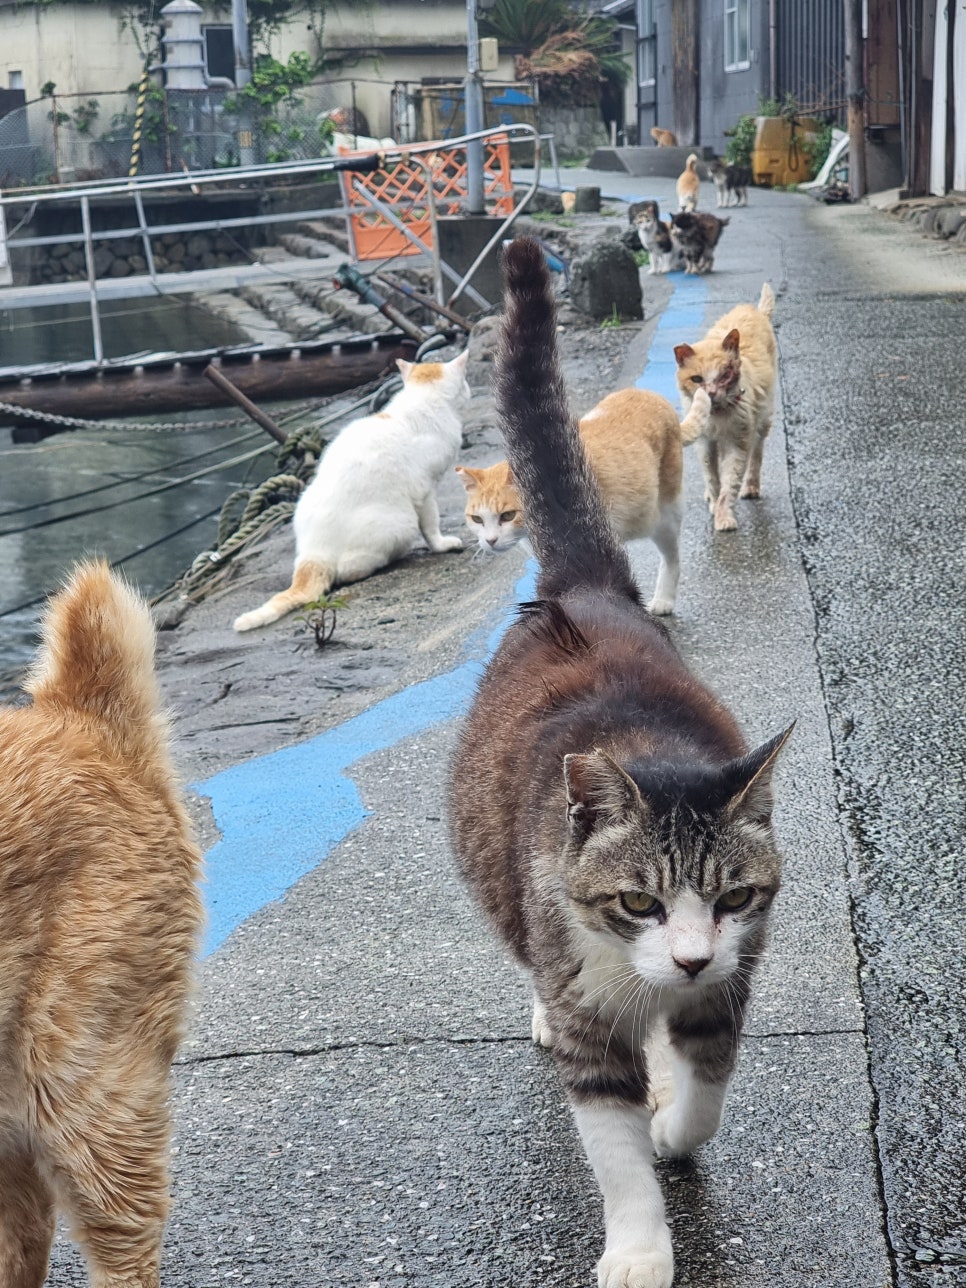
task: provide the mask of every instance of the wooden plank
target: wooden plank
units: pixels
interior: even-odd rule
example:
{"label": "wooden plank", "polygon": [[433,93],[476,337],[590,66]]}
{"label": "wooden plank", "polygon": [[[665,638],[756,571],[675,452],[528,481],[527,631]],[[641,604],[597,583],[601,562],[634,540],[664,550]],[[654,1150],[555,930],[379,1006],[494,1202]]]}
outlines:
{"label": "wooden plank", "polygon": [[672,83],[673,129],[681,145],[696,145],[699,141],[699,68],[698,64],[699,42],[697,0],[675,0],[671,7]]}

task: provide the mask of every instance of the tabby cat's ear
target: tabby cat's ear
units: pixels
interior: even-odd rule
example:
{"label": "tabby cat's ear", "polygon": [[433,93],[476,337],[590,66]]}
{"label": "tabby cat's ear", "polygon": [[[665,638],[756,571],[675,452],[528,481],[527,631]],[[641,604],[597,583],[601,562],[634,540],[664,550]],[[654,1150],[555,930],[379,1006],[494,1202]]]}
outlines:
{"label": "tabby cat's ear", "polygon": [[564,757],[564,772],[567,789],[567,813],[571,834],[583,841],[596,827],[616,822],[624,818],[631,812],[643,807],[643,801],[637,785],[623,769],[602,749],[585,754],[569,754]]}
{"label": "tabby cat's ear", "polygon": [[773,796],[771,786],[772,772],[777,759],[795,727],[794,721],[786,730],[734,762],[727,769],[734,785],[734,791],[725,809],[726,815],[732,818],[741,816],[760,824],[769,824],[773,808]]}
{"label": "tabby cat's ear", "polygon": [[396,363],[397,367],[401,374],[404,380],[406,380],[413,369],[414,364],[411,363],[401,358],[397,358]]}
{"label": "tabby cat's ear", "polygon": [[738,329],[733,329],[722,339],[722,347],[726,350],[732,351],[736,353],[739,351],[740,339],[740,334]]}
{"label": "tabby cat's ear", "polygon": [[682,344],[674,347],[674,353],[678,366],[682,366],[691,358],[695,356],[695,351],[690,345]]}
{"label": "tabby cat's ear", "polygon": [[467,492],[471,492],[475,490],[479,484],[480,471],[469,467],[455,466],[455,471],[460,477],[463,485]]}
{"label": "tabby cat's ear", "polygon": [[449,363],[450,367],[459,372],[465,372],[468,360],[468,348],[462,351],[458,356]]}

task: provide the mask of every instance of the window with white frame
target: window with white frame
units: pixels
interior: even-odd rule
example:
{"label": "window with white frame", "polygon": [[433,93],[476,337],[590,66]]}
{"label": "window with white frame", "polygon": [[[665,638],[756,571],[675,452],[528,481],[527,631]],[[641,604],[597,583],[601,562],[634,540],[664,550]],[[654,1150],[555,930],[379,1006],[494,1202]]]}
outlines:
{"label": "window with white frame", "polygon": [[725,71],[735,71],[747,69],[750,65],[750,8],[751,0],[724,0],[724,11],[725,29],[724,33]]}

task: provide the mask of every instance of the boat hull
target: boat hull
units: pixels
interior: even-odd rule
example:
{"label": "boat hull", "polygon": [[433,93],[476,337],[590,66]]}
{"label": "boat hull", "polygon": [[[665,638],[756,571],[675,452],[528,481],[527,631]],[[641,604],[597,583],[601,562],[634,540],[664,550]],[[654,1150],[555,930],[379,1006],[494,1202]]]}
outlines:
{"label": "boat hull", "polygon": [[13,426],[14,442],[32,442],[72,427],[36,419],[31,412],[93,420],[177,414],[197,409],[232,406],[225,394],[203,376],[205,368],[212,363],[253,402],[280,401],[333,394],[362,385],[394,370],[397,357],[412,361],[417,347],[411,339],[395,333],[333,342],[307,342],[294,346],[240,350],[213,350],[190,354],[159,356],[121,364],[77,364],[58,370],[0,377],[0,424]]}

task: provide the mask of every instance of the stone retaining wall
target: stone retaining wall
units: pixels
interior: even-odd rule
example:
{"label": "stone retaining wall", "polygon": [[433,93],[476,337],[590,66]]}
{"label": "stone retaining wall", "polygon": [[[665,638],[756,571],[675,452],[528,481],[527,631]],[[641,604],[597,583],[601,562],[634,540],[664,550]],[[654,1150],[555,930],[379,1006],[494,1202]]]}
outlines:
{"label": "stone retaining wall", "polygon": [[540,133],[553,133],[558,157],[563,159],[589,156],[595,149],[609,144],[609,134],[601,116],[599,107],[568,107],[554,108],[541,104],[539,111]]}
{"label": "stone retaining wall", "polygon": [[[250,262],[250,254],[240,237],[217,231],[210,232],[167,233],[152,239],[151,244],[156,270],[161,273],[215,268]],[[15,276],[32,284],[87,280],[87,273],[83,241],[66,241],[52,246],[35,248],[31,264],[14,264]],[[141,238],[125,238],[95,243],[94,268],[96,278],[118,278],[147,273],[148,267]]]}

